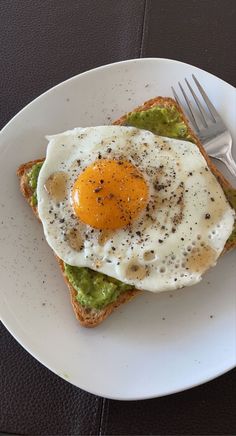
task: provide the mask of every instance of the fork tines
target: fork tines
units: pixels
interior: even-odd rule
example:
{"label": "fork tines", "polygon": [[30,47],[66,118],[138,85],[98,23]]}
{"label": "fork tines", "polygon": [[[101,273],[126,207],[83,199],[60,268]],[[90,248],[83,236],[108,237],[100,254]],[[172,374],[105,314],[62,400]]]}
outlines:
{"label": "fork tines", "polygon": [[[208,109],[211,119],[209,119],[209,116],[203,106],[201,102],[194,91],[186,77],[185,82],[197,106],[198,110],[198,114],[203,126],[208,129],[209,120],[214,123],[215,123],[221,119],[217,111],[204,90],[197,79],[193,73],[192,77]],[[179,87],[189,110],[189,118],[198,133],[200,129],[199,123],[196,116],[196,112],[193,108],[191,102],[186,93],[183,87],[179,81],[178,83]],[[171,87],[174,96],[178,104],[181,106],[180,98],[173,87]]]}

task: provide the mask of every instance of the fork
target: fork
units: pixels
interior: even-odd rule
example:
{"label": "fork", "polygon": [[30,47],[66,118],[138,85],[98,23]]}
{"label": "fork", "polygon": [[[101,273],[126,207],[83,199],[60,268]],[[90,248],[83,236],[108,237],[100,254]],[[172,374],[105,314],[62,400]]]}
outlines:
{"label": "fork", "polygon": [[[183,96],[189,110],[188,117],[192,125],[193,129],[203,145],[209,156],[213,157],[221,161],[225,164],[232,175],[236,176],[236,163],[232,155],[232,137],[224,122],[195,76],[192,73],[192,77],[208,109],[208,113],[207,113],[193,89],[186,78],[185,79],[186,84],[197,106],[194,108],[183,87],[179,81],[178,84]],[[172,86],[171,88],[175,99],[185,113],[185,111],[175,90]]]}

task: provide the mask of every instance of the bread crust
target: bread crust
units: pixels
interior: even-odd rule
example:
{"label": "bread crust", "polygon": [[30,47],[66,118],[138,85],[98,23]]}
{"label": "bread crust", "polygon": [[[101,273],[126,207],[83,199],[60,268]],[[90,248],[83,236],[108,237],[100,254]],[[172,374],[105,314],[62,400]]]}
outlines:
{"label": "bread crust", "polygon": [[[77,292],[73,286],[70,283],[65,273],[63,261],[55,255],[65,281],[69,289],[71,302],[76,317],[82,326],[87,327],[96,327],[102,322],[116,309],[123,304],[126,303],[142,292],[138,290],[134,289],[121,293],[116,301],[99,310],[86,308],[80,304],[76,298]],[[201,143],[191,128],[188,120],[179,105],[171,98],[167,98],[159,96],[147,101],[133,110],[134,111],[138,112],[147,110],[157,105],[163,106],[164,107],[175,106],[184,122],[188,127],[188,131],[194,139],[197,146],[207,162],[208,166],[223,188],[233,188],[228,180],[221,173],[210,159]],[[45,158],[34,160],[21,165],[16,172],[20,180],[20,189],[24,197],[39,220],[37,206],[32,206],[31,201],[32,191],[28,183],[28,172],[34,164],[39,163],[44,161]],[[222,254],[230,250],[236,246],[236,241],[227,242],[222,253]],[[128,112],[113,123],[115,125],[120,125],[125,124],[128,114]]]}

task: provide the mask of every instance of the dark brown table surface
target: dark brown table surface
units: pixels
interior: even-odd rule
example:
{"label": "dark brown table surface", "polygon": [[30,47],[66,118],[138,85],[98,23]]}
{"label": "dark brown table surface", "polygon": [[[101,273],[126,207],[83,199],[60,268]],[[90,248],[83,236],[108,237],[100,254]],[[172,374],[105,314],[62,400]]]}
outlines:
{"label": "dark brown table surface", "polygon": [[[236,86],[236,0],[52,0],[0,0],[1,113],[0,120],[2,126],[30,101],[51,87],[74,75],[100,65],[136,57],[165,57],[187,62],[209,71]],[[199,387],[167,397],[137,402],[119,402],[96,397],[73,386],[56,376],[30,356],[1,325],[0,332],[0,432],[27,435],[105,435],[114,434],[131,435],[135,434],[178,435],[236,435],[236,370],[231,371],[217,379]]]}

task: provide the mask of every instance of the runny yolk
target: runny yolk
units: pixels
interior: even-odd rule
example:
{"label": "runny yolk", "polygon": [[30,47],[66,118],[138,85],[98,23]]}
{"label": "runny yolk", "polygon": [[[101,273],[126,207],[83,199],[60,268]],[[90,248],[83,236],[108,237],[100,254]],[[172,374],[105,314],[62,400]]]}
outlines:
{"label": "runny yolk", "polygon": [[133,222],[134,220],[146,206],[148,199],[148,187],[143,177],[136,167],[127,161],[101,159],[96,161],[85,169],[75,181],[72,192],[72,204],[76,215],[80,220],[94,228],[101,229],[117,229],[122,228]]}

